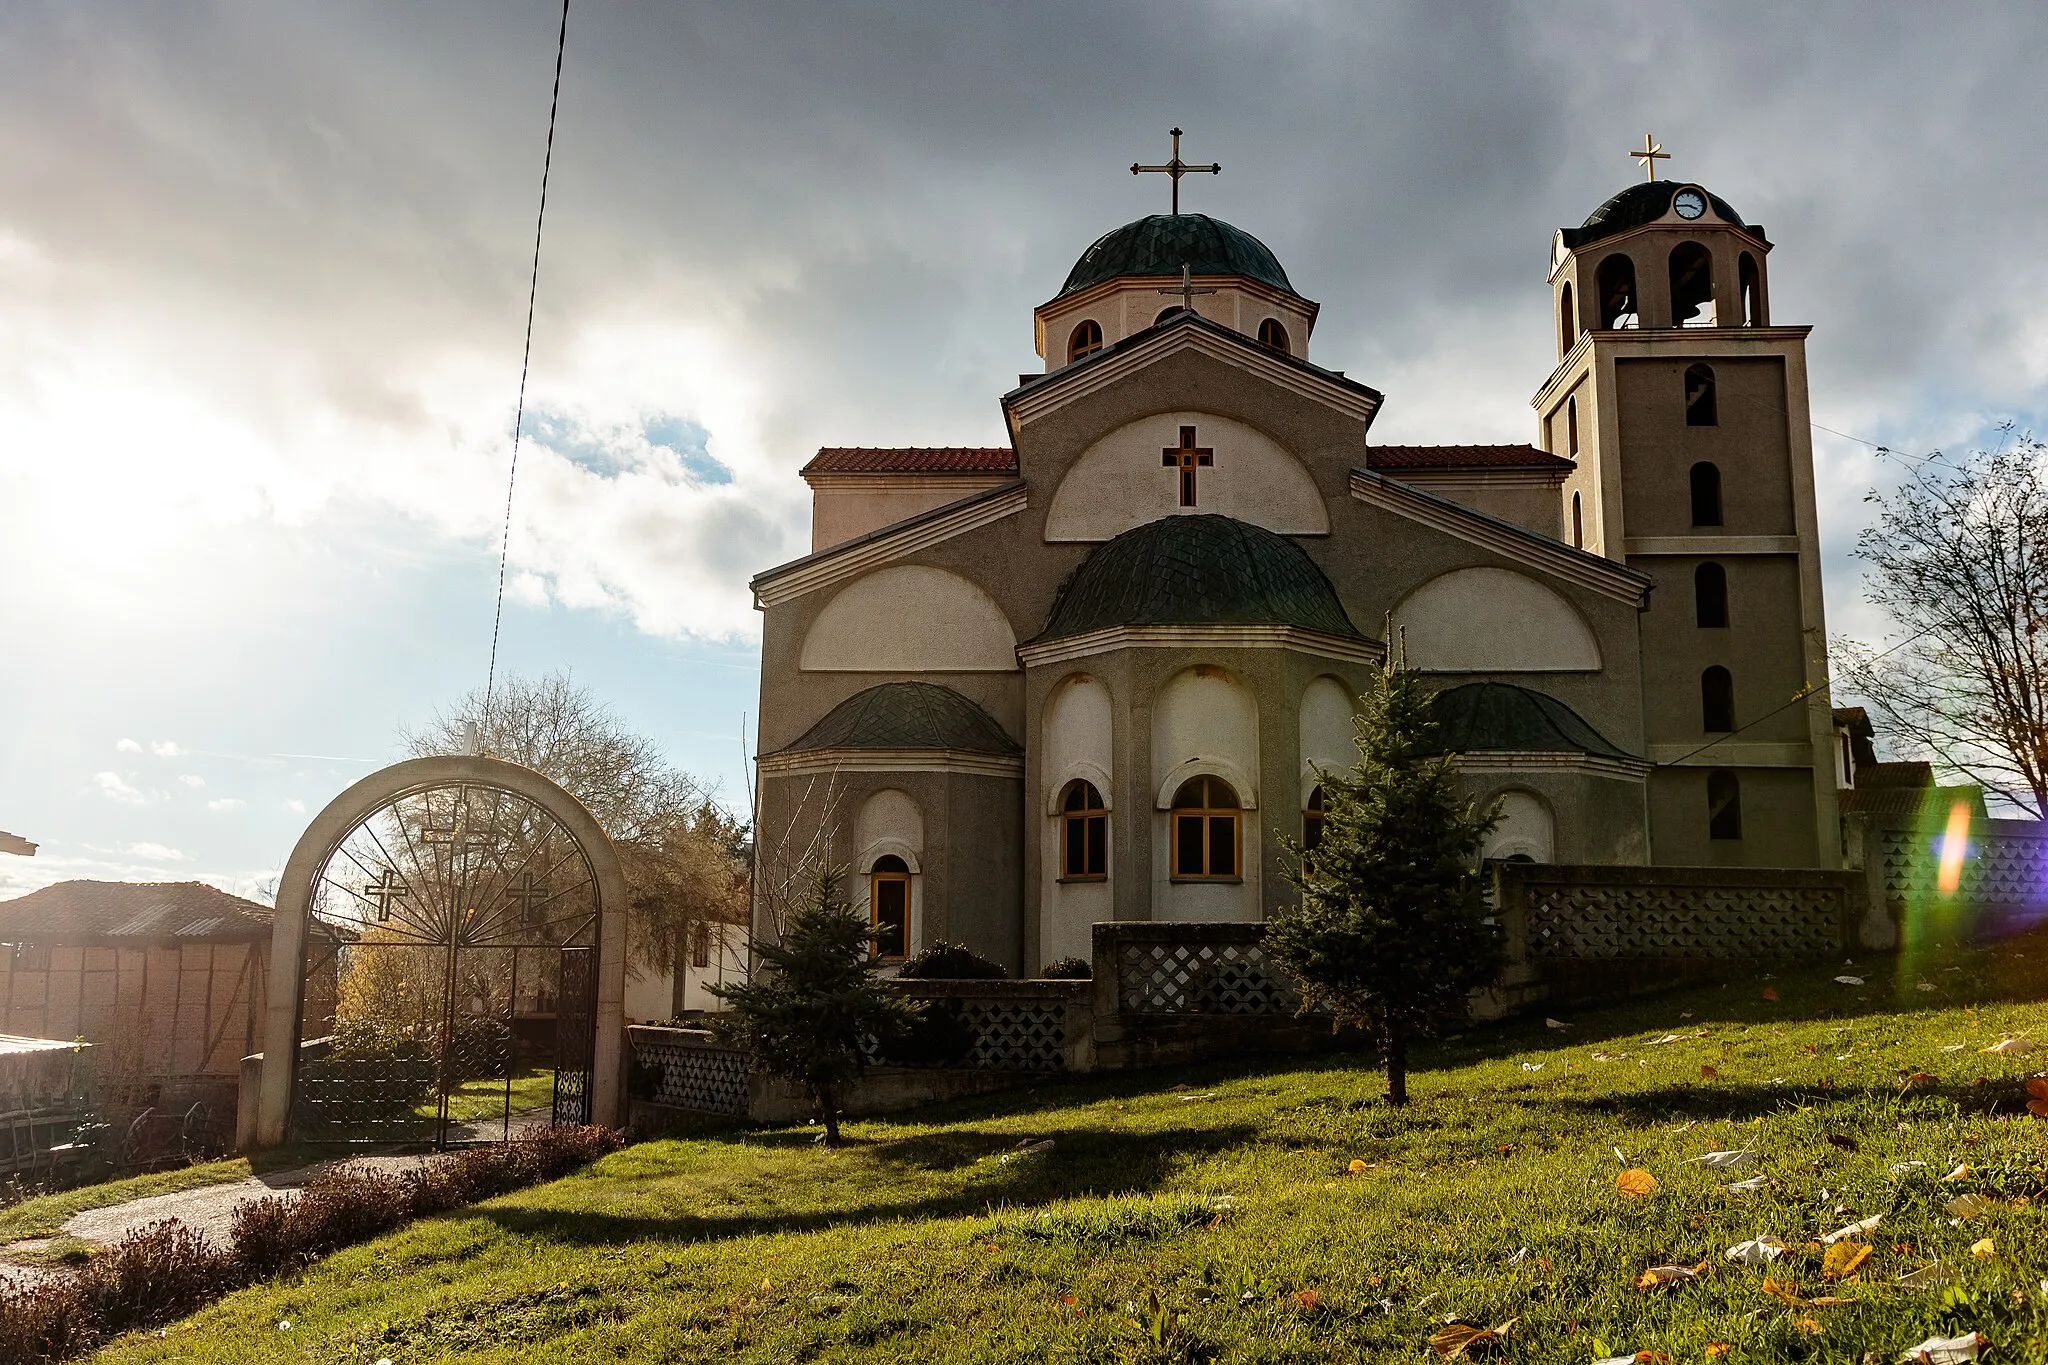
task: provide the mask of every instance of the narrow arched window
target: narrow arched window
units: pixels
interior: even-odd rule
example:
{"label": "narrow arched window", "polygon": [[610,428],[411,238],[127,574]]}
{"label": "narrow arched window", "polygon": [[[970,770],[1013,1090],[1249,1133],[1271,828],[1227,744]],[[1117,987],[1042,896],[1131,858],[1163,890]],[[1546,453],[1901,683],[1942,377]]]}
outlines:
{"label": "narrow arched window", "polygon": [[1695,571],[1696,625],[1701,628],[1725,628],[1728,624],[1727,580],[1724,567],[1719,563],[1707,562],[1699,565]]}
{"label": "narrow arched window", "polygon": [[1579,454],[1580,442],[1578,412],[1575,394],[1567,398],[1566,413],[1566,435],[1567,455],[1574,458]]}
{"label": "narrow arched window", "polygon": [[1640,326],[1640,311],[1638,303],[1634,262],[1628,255],[1616,253],[1602,261],[1596,273],[1596,287],[1599,304],[1597,316],[1600,329],[1636,328]]}
{"label": "narrow arched window", "polygon": [[1708,733],[1729,733],[1736,729],[1732,676],[1727,668],[1715,664],[1703,671],[1701,679],[1702,729]]}
{"label": "narrow arched window", "polygon": [[1743,326],[1765,326],[1761,288],[1760,269],[1754,257],[1749,252],[1742,252],[1738,264],[1738,276]]}
{"label": "narrow arched window", "polygon": [[1584,527],[1581,494],[1575,491],[1572,495],[1571,506],[1572,540],[1574,548],[1584,549]]}
{"label": "narrow arched window", "polygon": [[1684,378],[1685,418],[1687,426],[1717,426],[1717,399],[1715,373],[1709,365],[1695,364],[1687,368]]}
{"label": "narrow arched window", "polygon": [[1685,242],[1674,248],[1669,259],[1669,274],[1673,326],[1716,326],[1711,254],[1698,242]]}
{"label": "narrow arched window", "polygon": [[901,960],[905,958],[910,940],[910,873],[903,859],[893,855],[885,855],[874,862],[870,874],[871,927],[875,936],[873,955],[883,960]]}
{"label": "narrow arched window", "polygon": [[1268,318],[1261,322],[1258,333],[1258,343],[1285,354],[1290,354],[1289,339],[1286,329],[1277,319]]}
{"label": "narrow arched window", "polygon": [[1107,812],[1100,791],[1087,781],[1077,780],[1068,785],[1062,804],[1062,834],[1061,881],[1101,880],[1107,877]]}
{"label": "narrow arched window", "polygon": [[1174,880],[1233,879],[1240,877],[1240,809],[1238,797],[1230,785],[1219,778],[1204,775],[1187,781],[1176,793],[1171,811],[1173,871]]}
{"label": "narrow arched window", "polygon": [[1711,840],[1738,840],[1742,838],[1742,821],[1740,783],[1735,773],[1725,770],[1714,770],[1706,777],[1709,836]]}
{"label": "narrow arched window", "polygon": [[1103,345],[1103,335],[1099,324],[1092,320],[1084,320],[1075,327],[1070,337],[1068,349],[1068,361],[1072,362],[1100,350]]}
{"label": "narrow arched window", "polygon": [[1566,280],[1560,292],[1560,324],[1559,328],[1560,346],[1560,358],[1569,351],[1576,340],[1577,328],[1573,286]]}
{"label": "narrow arched window", "polygon": [[1312,855],[1322,840],[1325,828],[1325,800],[1322,786],[1318,784],[1311,791],[1305,804],[1302,823],[1302,844],[1305,856]]}
{"label": "narrow arched window", "polygon": [[1690,472],[1691,513],[1693,526],[1720,526],[1724,524],[1723,517],[1721,477],[1717,464],[1703,461],[1693,465]]}

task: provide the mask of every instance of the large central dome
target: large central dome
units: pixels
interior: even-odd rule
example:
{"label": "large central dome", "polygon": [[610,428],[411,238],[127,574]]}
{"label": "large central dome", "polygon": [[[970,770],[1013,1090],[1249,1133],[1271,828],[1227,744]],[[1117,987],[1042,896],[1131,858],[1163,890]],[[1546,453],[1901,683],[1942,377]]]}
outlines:
{"label": "large central dome", "polygon": [[1221,515],[1192,514],[1168,516],[1128,530],[1090,553],[1060,595],[1040,639],[1054,639],[1125,625],[1269,624],[1299,627],[1331,635],[1359,638],[1327,578],[1297,544],[1271,531]]}
{"label": "large central dome", "polygon": [[1295,292],[1279,262],[1262,242],[1232,225],[1203,214],[1151,215],[1109,232],[1092,244],[1073,267],[1060,292],[1062,297],[1118,276],[1179,277],[1184,264],[1195,276],[1234,275],[1251,278],[1289,293]]}

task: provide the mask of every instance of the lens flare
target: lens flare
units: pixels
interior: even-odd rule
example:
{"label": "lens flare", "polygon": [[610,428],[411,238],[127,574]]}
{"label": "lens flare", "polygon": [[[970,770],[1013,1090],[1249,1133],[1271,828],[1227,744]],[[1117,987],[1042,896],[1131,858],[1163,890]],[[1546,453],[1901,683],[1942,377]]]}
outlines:
{"label": "lens flare", "polygon": [[1959,800],[1952,805],[1940,844],[1936,889],[1943,897],[1952,897],[1959,891],[1969,844],[1971,809],[1968,802]]}

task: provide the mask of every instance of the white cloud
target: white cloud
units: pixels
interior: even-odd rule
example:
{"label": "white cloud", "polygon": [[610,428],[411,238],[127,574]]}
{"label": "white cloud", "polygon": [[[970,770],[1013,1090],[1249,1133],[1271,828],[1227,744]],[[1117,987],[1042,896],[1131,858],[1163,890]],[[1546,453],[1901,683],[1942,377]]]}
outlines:
{"label": "white cloud", "polygon": [[178,781],[186,787],[196,789],[206,787],[205,778],[195,774],[184,774],[179,776]]}
{"label": "white cloud", "polygon": [[293,798],[285,800],[282,804],[284,810],[295,814],[304,814],[306,810],[306,804],[302,799]]}
{"label": "white cloud", "polygon": [[220,798],[207,801],[207,810],[215,812],[226,812],[244,809],[248,803],[244,800],[235,798]]}
{"label": "white cloud", "polygon": [[115,747],[118,752],[136,754],[142,753],[142,746],[136,741],[131,738],[123,738],[118,741]]}
{"label": "white cloud", "polygon": [[102,771],[94,774],[94,781],[101,793],[113,800],[127,804],[146,804],[150,799],[148,795],[133,785],[120,774],[112,771]]}
{"label": "white cloud", "polygon": [[150,750],[155,756],[168,758],[181,756],[188,752],[175,741],[165,740],[163,741],[153,741],[150,746]]}
{"label": "white cloud", "polygon": [[151,861],[166,862],[181,862],[190,861],[188,855],[177,849],[156,842],[140,842],[127,845],[125,851],[132,856]]}

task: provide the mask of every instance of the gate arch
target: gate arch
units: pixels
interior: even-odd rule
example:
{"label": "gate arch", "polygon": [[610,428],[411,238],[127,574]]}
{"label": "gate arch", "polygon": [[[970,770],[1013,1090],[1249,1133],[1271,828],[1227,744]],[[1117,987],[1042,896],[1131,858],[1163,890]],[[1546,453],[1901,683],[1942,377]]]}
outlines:
{"label": "gate arch", "polygon": [[[450,1045],[454,1032],[456,965],[461,952],[512,954],[507,1029],[516,1024],[518,952],[561,953],[557,971],[567,971],[568,953],[585,953],[592,975],[588,1074],[578,1102],[590,1122],[612,1124],[617,1120],[626,946],[625,883],[614,848],[594,818],[574,796],[538,772],[501,760],[472,756],[439,756],[403,761],[365,777],[341,793],[310,822],[286,863],[276,899],[256,1137],[262,1147],[283,1142],[293,1121],[309,948],[315,923],[336,943],[332,920],[317,918],[315,909],[341,885],[328,875],[340,858],[362,873],[363,888],[345,887],[346,897],[388,913],[393,888],[389,866],[376,873],[384,885],[373,889],[370,868],[348,851],[378,817],[399,818],[411,859],[430,861],[447,872],[459,894],[425,899],[401,919],[411,936],[406,946],[447,953],[435,1142],[448,1138]],[[509,824],[517,824],[527,845],[542,837],[566,840],[574,855],[562,855],[573,887],[561,897],[534,885],[531,848],[516,873],[496,847]],[[417,844],[404,834],[402,801],[431,821],[448,816],[447,830],[420,828]],[[507,929],[514,919],[509,901],[551,946],[519,946],[527,935]],[[567,1028],[572,1018],[558,1010],[558,1026]],[[485,897],[468,893],[488,881]],[[489,899],[481,911],[470,899]]]}

